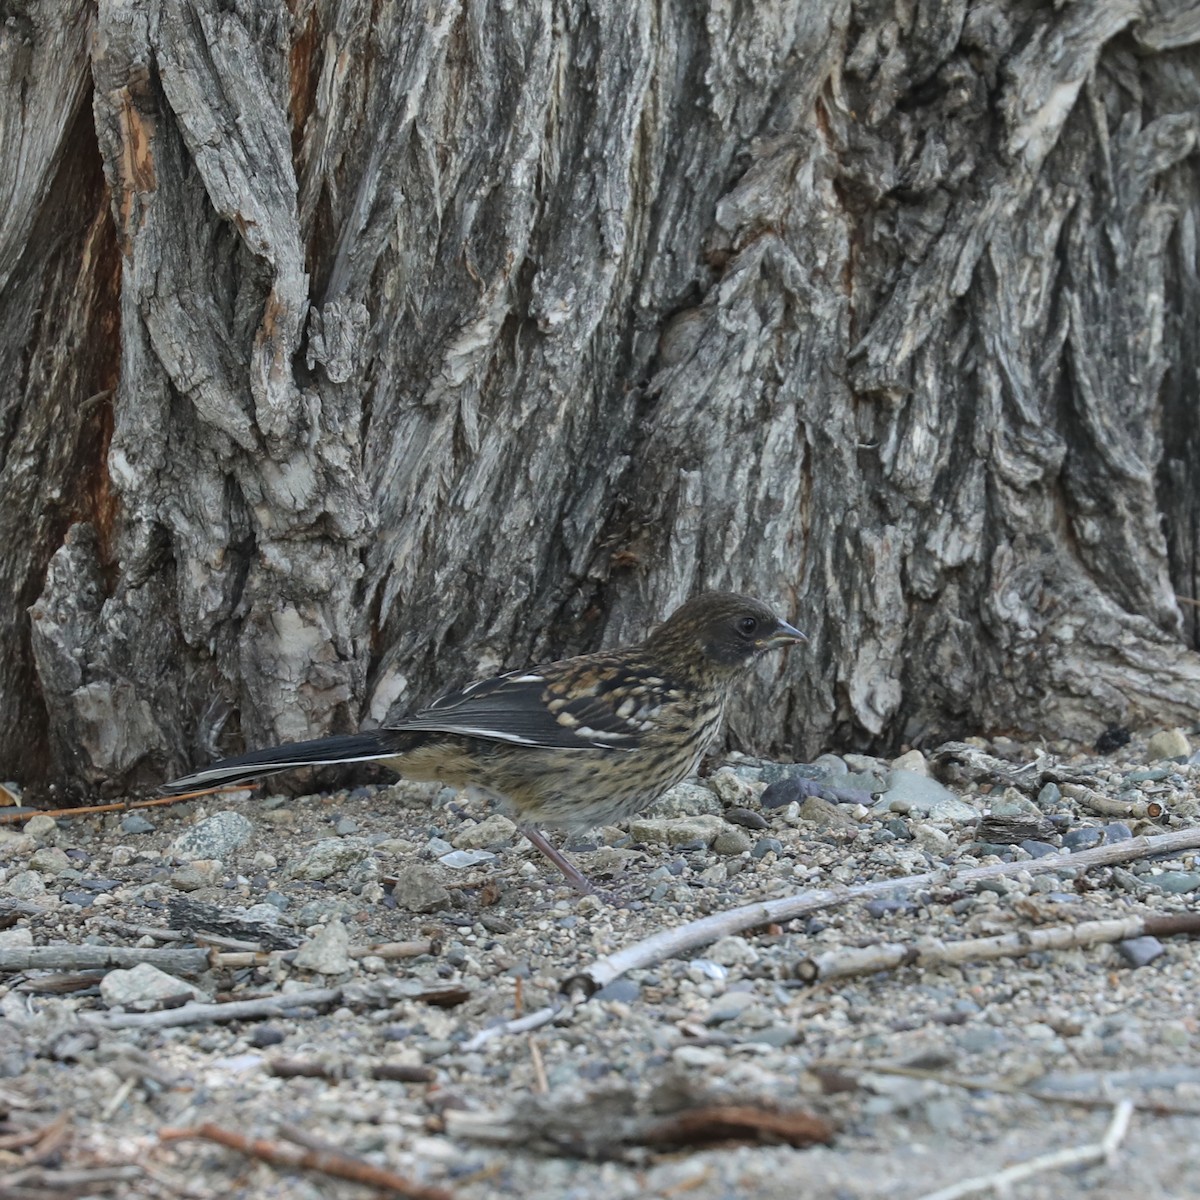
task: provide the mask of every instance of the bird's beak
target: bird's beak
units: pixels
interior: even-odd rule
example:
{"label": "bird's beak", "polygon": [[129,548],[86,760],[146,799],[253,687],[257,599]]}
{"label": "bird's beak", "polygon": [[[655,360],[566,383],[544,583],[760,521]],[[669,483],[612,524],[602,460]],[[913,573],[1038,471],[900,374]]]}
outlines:
{"label": "bird's beak", "polygon": [[770,649],[800,642],[805,642],[809,640],[806,634],[784,622],[780,621],[775,631],[767,638],[763,640],[761,644],[764,649]]}

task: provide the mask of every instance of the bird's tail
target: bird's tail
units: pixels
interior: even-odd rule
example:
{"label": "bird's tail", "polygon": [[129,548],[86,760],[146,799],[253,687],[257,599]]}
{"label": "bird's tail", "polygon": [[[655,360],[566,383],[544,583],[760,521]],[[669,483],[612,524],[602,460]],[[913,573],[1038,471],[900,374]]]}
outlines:
{"label": "bird's tail", "polygon": [[164,794],[174,794],[255,779],[298,767],[378,760],[396,756],[398,749],[395,734],[385,730],[331,737],[282,745],[218,761],[205,768],[172,781],[161,789]]}

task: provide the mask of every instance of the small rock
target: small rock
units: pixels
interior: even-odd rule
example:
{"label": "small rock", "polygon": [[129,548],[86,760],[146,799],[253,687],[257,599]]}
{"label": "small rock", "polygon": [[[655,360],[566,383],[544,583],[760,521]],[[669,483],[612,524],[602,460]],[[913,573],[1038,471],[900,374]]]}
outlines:
{"label": "small rock", "polygon": [[722,767],[707,780],[707,785],[716,795],[724,806],[744,805],[754,800],[761,789],[755,787],[728,767]]}
{"label": "small rock", "polygon": [[756,831],[768,828],[768,822],[761,814],[752,810],[735,806],[725,810],[724,816],[726,821]]}
{"label": "small rock", "polygon": [[23,825],[23,832],[43,845],[54,837],[58,828],[56,820],[50,815],[43,813],[36,813]]}
{"label": "small rock", "polygon": [[908,914],[917,910],[918,905],[903,894],[892,894],[892,895],[874,898],[867,902],[864,910],[874,919],[878,919],[895,914]]}
{"label": "small rock", "polygon": [[156,826],[144,816],[136,812],[124,814],[121,820],[120,827],[123,832],[133,834],[147,834],[155,832]]}
{"label": "small rock", "polygon": [[752,857],[756,859],[763,859],[768,853],[773,853],[778,856],[783,854],[783,844],[779,839],[772,837],[765,837],[758,840],[751,851]]}
{"label": "small rock", "polygon": [[248,842],[254,833],[254,824],[240,813],[226,809],[202,820],[176,838],[171,845],[171,853],[186,861],[222,859]]}
{"label": "small rock", "polygon": [[858,830],[858,823],[835,804],[816,796],[810,796],[800,805],[799,814],[800,818],[813,824],[819,829],[832,830]]}
{"label": "small rock", "polygon": [[1105,834],[1106,841],[1110,843],[1132,839],[1133,834],[1129,827],[1123,823],[1119,822],[1111,822],[1102,827]]}
{"label": "small rock", "polygon": [[730,991],[715,999],[711,1004],[705,1020],[708,1025],[717,1024],[732,1020],[757,1003],[757,996],[752,992]]}
{"label": "small rock", "polygon": [[44,895],[46,890],[45,885],[39,872],[35,870],[24,870],[16,874],[4,884],[3,889],[5,893],[18,899],[30,899]]}
{"label": "small rock", "polygon": [[359,832],[359,826],[357,821],[350,817],[342,816],[337,819],[334,825],[334,832],[340,837],[355,835]]}
{"label": "small rock", "polygon": [[698,815],[686,817],[666,818],[637,818],[631,824],[631,834],[635,840],[648,843],[680,846],[697,842],[707,847],[724,830],[728,827],[722,817],[711,815]]}
{"label": "small rock", "polygon": [[296,953],[294,963],[297,968],[327,975],[339,975],[351,970],[354,964],[349,954],[350,936],[348,928],[338,920],[326,925],[314,936],[301,944]]}
{"label": "small rock", "polygon": [[27,927],[16,927],[8,929],[0,930],[0,947],[21,947],[32,946],[34,942],[32,930]]}
{"label": "small rock", "polygon": [[168,881],[170,885],[178,890],[188,892],[203,888],[216,886],[220,883],[224,873],[224,864],[217,860],[202,860],[187,863],[172,873]]}
{"label": "small rock", "polygon": [[746,938],[736,935],[730,935],[720,939],[710,947],[708,959],[723,966],[746,965],[758,962],[759,954]]}
{"label": "small rock", "polygon": [[1144,882],[1148,883],[1169,894],[1184,894],[1200,888],[1200,873],[1193,872],[1165,871],[1160,874],[1145,878]]}
{"label": "small rock", "polygon": [[1053,808],[1061,801],[1061,790],[1058,785],[1049,781],[1040,788],[1037,798],[1037,804],[1043,811]]}
{"label": "small rock", "polygon": [[627,978],[619,978],[594,993],[592,1001],[616,1001],[624,1003],[632,1003],[640,999],[641,989],[637,983]]}
{"label": "small rock", "polygon": [[769,810],[785,807],[792,803],[800,803],[821,789],[822,785],[812,780],[790,776],[769,784],[761,794],[760,803],[764,809]]}
{"label": "small rock", "polygon": [[99,984],[101,998],[108,1007],[151,1004],[185,995],[194,1000],[206,999],[205,995],[196,987],[167,973],[148,963],[141,963],[130,969],[115,969],[104,975]]}
{"label": "small rock", "polygon": [[1167,950],[1155,936],[1142,936],[1121,941],[1116,944],[1116,949],[1129,966],[1136,968],[1146,966]]}
{"label": "small rock", "polygon": [[708,787],[690,782],[683,782],[665,792],[647,811],[647,816],[651,818],[674,818],[703,815],[720,815],[722,806],[716,795]]}
{"label": "small rock", "polygon": [[925,850],[937,857],[944,857],[949,853],[953,845],[951,838],[935,826],[921,821],[913,827],[914,840]]}
{"label": "small rock", "polygon": [[913,836],[911,825],[904,819],[897,817],[893,817],[883,821],[883,829],[889,832],[898,840],[912,840]]}
{"label": "small rock", "polygon": [[937,781],[909,771],[895,770],[888,773],[885,790],[871,811],[879,813],[905,812],[940,820],[962,823],[975,822],[979,817],[978,811]]}
{"label": "small rock", "polygon": [[1104,833],[1102,829],[1095,827],[1085,827],[1070,830],[1062,836],[1063,848],[1075,852],[1092,848],[1101,844],[1104,840]]}
{"label": "small rock", "polygon": [[1059,853],[1059,849],[1052,844],[1039,840],[1027,839],[1019,842],[1019,847],[1034,858],[1038,858],[1053,854]]}
{"label": "small rock", "polygon": [[513,821],[499,813],[493,813],[477,824],[464,828],[453,838],[453,846],[460,849],[488,849],[506,845],[512,841],[517,831],[517,827]]}
{"label": "small rock", "polygon": [[902,770],[912,772],[928,778],[930,774],[928,762],[922,752],[917,749],[913,749],[893,760],[890,765],[893,770]]}
{"label": "small rock", "polygon": [[[1182,729],[1177,728],[1169,730],[1162,730],[1151,736],[1147,745],[1147,760],[1152,761],[1163,759],[1185,759],[1191,754],[1191,748],[1187,737]],[[28,823],[25,831],[30,832]]]}
{"label": "small rock", "polygon": [[364,839],[349,837],[322,839],[308,848],[287,864],[284,877],[292,879],[322,880],[347,871],[370,854],[370,847]]}
{"label": "small rock", "polygon": [[434,871],[418,864],[413,864],[400,874],[391,893],[399,909],[411,912],[430,912],[450,905],[451,899],[450,894],[439,881]]}
{"label": "small rock", "polygon": [[712,843],[712,848],[715,853],[727,856],[739,855],[750,850],[752,844],[749,835],[741,829],[731,826],[718,833]]}
{"label": "small rock", "polygon": [[56,876],[71,867],[71,860],[63,850],[56,847],[44,846],[34,852],[29,861],[29,868],[46,874]]}

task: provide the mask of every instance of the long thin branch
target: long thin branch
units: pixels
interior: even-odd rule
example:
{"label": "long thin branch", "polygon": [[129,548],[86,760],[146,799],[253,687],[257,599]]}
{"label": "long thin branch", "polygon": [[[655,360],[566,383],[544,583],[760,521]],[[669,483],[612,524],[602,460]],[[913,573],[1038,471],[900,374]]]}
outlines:
{"label": "long thin branch", "polygon": [[149,963],[171,974],[200,974],[210,968],[210,952],[206,949],[146,948],[61,944],[46,946],[14,946],[0,948],[0,973],[43,969],[68,971],[128,968],[144,963]]}
{"label": "long thin branch", "polygon": [[1027,872],[1031,875],[1066,869],[1073,870],[1122,863],[1146,857],[1200,847],[1200,826],[1149,837],[1137,837],[1073,854],[1061,854],[1019,862],[993,864],[954,872],[948,869],[851,886],[814,889],[721,912],[651,936],[593,962],[563,982],[562,991],[567,994],[580,993],[586,998],[630,970],[647,967],[745,929],[784,921],[849,902],[907,890],[937,886],[957,888],[976,881]]}
{"label": "long thin branch", "polygon": [[188,1003],[178,1008],[144,1013],[88,1012],[79,1014],[80,1021],[107,1028],[161,1028],[201,1023],[280,1017],[300,1007],[309,1006],[317,1007],[336,1003],[342,996],[342,988],[318,988],[220,1004]]}
{"label": "long thin branch", "polygon": [[1111,1163],[1126,1134],[1134,1107],[1133,1102],[1125,1098],[1115,1107],[1112,1119],[1101,1141],[1048,1153],[987,1175],[977,1176],[924,1195],[918,1200],[957,1200],[978,1192],[993,1191],[999,1196],[1009,1196],[1012,1185],[1042,1173],[1100,1162]]}
{"label": "long thin branch", "polygon": [[307,1169],[329,1176],[365,1184],[414,1200],[453,1200],[451,1193],[445,1189],[418,1184],[394,1172],[336,1150],[300,1148],[262,1138],[256,1138],[206,1122],[196,1127],[179,1129],[171,1128],[160,1130],[161,1141],[174,1141],[192,1138],[205,1139],[274,1165],[292,1169]]}
{"label": "long thin branch", "polygon": [[1002,935],[945,942],[935,937],[923,937],[909,943],[889,942],[863,947],[840,947],[817,955],[801,958],[794,967],[795,977],[810,982],[870,973],[905,965],[930,966],[1021,956],[1041,951],[1058,950],[1118,941],[1135,937],[1200,933],[1200,912],[1165,916],[1131,916],[1049,927],[1019,930]]}

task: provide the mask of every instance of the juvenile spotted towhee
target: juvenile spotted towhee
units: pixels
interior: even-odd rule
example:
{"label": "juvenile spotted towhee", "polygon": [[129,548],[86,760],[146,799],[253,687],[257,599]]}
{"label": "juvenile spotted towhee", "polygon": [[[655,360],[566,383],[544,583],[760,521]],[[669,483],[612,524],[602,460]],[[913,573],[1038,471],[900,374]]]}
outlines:
{"label": "juvenile spotted towhee", "polygon": [[580,830],[632,816],[693,771],[719,728],[728,694],[763,652],[807,639],[758,600],[737,594],[713,592],[690,599],[639,644],[506,673],[444,695],[394,727],[285,745],[224,760],[172,782],[166,790],[174,793],[257,778],[300,766],[379,760],[406,778],[473,788],[495,798],[516,814],[526,837],[556,865],[572,885],[585,893],[593,890],[583,874],[536,828],[542,824]]}

